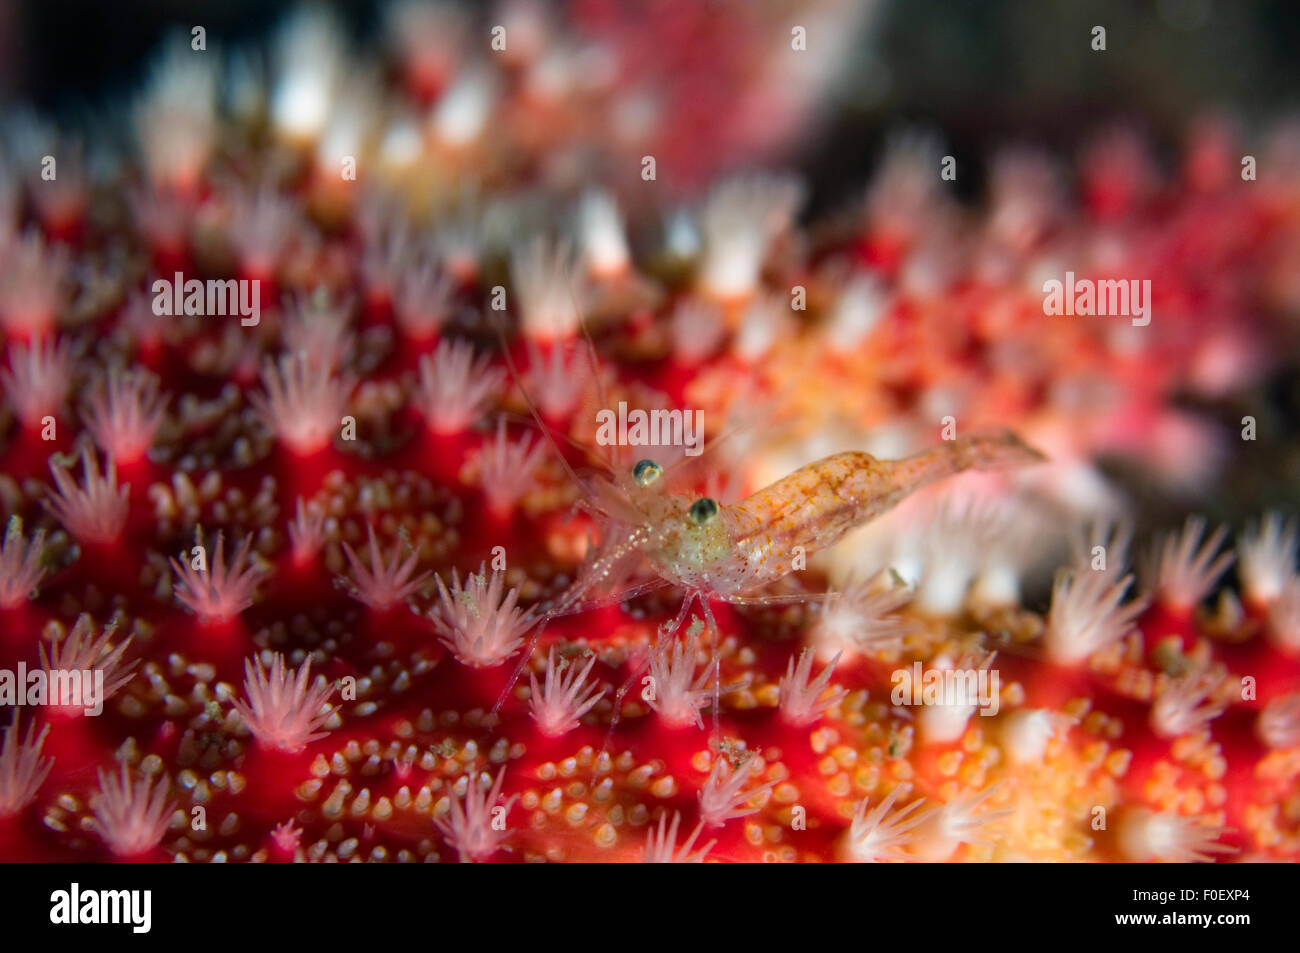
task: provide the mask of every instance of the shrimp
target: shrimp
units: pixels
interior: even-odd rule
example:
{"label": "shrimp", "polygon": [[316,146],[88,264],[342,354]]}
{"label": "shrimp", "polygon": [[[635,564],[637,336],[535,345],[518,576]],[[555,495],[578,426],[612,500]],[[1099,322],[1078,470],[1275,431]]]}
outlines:
{"label": "shrimp", "polygon": [[[583,591],[601,580],[626,574],[626,564],[635,557],[644,560],[656,580],[677,587],[701,599],[745,604],[774,601],[753,597],[754,592],[791,574],[799,555],[807,556],[832,545],[852,530],[874,520],[914,492],[930,484],[968,470],[1003,470],[1043,461],[1043,456],[1008,431],[964,437],[895,461],[880,460],[864,452],[845,452],[811,463],[730,506],[720,506],[711,496],[694,499],[646,490],[627,496],[615,519],[623,528],[589,565],[575,588]],[[654,483],[660,468],[648,460],[637,464],[637,481],[643,488]],[[557,610],[574,601],[574,591],[562,598]]]}

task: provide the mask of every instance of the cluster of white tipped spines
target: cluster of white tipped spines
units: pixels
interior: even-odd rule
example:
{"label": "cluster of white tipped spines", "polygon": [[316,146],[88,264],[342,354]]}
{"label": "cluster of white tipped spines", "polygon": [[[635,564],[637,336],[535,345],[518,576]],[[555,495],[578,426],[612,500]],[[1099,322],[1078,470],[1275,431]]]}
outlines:
{"label": "cluster of white tipped spines", "polygon": [[772,779],[747,787],[750,781],[760,777],[765,767],[764,759],[755,752],[744,752],[734,766],[727,756],[716,753],[710,773],[698,795],[700,820],[707,827],[721,827],[731,820],[749,816],[761,810],[761,804],[754,804],[755,800],[766,799],[778,780]]}
{"label": "cluster of white tipped spines", "polygon": [[1239,574],[1244,600],[1267,617],[1266,634],[1280,649],[1291,654],[1300,651],[1300,574],[1296,570],[1297,524],[1273,512],[1241,534],[1236,553],[1223,547],[1227,537],[1227,527],[1220,527],[1207,535],[1205,519],[1190,516],[1181,530],[1166,533],[1142,560],[1144,596],[1123,602],[1134,577],[1124,572],[1132,528],[1124,525],[1109,531],[1095,532],[1089,540],[1075,542],[1072,569],[1061,572],[1056,584],[1044,643],[1057,662],[1076,663],[1127,635],[1150,602],[1175,612],[1191,612],[1217,588],[1223,575],[1239,557]]}
{"label": "cluster of white tipped spines", "polygon": [[451,795],[449,802],[449,810],[446,816],[435,818],[435,824],[453,848],[457,850],[461,862],[482,861],[498,850],[509,835],[509,829],[505,823],[510,809],[519,796],[514,794],[501,803],[501,792],[505,771],[503,767],[492,782],[487,775],[469,774],[460,779],[465,791],[462,796]]}
{"label": "cluster of white tipped spines", "polygon": [[1298,530],[1295,518],[1284,520],[1280,513],[1270,513],[1259,523],[1248,528],[1238,541],[1239,572],[1244,596],[1251,605],[1267,614],[1267,634],[1278,647],[1289,654],[1300,654],[1300,574],[1296,570],[1297,538]]}
{"label": "cluster of white tipped spines", "polygon": [[253,534],[246,535],[228,564],[225,557],[224,534],[219,533],[215,549],[209,554],[205,549],[201,532],[196,530],[196,545],[189,554],[183,552],[169,561],[178,581],[174,596],[204,622],[219,623],[233,619],[254,602],[256,586],[267,574],[252,554]]}
{"label": "cluster of white tipped spines", "polygon": [[912,599],[913,591],[905,585],[889,570],[882,570],[869,577],[860,579],[851,578],[839,589],[828,596],[821,605],[811,631],[811,641],[817,656],[823,662],[842,657],[847,658],[860,654],[873,655],[896,651],[902,648],[904,637],[912,626],[911,622],[896,614],[898,610]]}
{"label": "cluster of white tipped spines", "polygon": [[483,564],[477,574],[469,574],[462,585],[457,569],[453,571],[452,585],[449,589],[439,576],[437,580],[440,602],[428,615],[440,634],[441,640],[463,664],[475,667],[491,667],[503,663],[519,649],[536,620],[535,615],[518,607],[518,588],[504,592],[504,573],[494,571],[489,579]]}
{"label": "cluster of white tipped spines", "polygon": [[1181,531],[1167,533],[1146,557],[1143,567],[1144,584],[1159,603],[1169,609],[1187,611],[1195,608],[1213,589],[1222,575],[1233,563],[1235,556],[1231,551],[1219,552],[1229,530],[1221,525],[1205,539],[1206,522],[1204,518],[1193,516],[1187,519]]}
{"label": "cluster of white tipped spines", "polygon": [[945,692],[940,703],[921,706],[916,716],[918,735],[924,744],[945,744],[957,742],[963,735],[978,705],[983,701],[978,690],[978,683],[967,676],[973,675],[979,679],[989,678],[985,675],[997,655],[991,651],[980,658],[968,654],[954,662],[951,657],[941,654],[934,659],[933,668],[941,672],[954,672],[963,676],[951,679],[952,693]]}
{"label": "cluster of white tipped spines", "polygon": [[52,336],[48,336],[30,345],[16,343],[10,344],[8,368],[0,370],[0,380],[20,422],[29,429],[39,430],[47,416],[58,418],[72,386],[73,356],[67,340],[57,342]]}
{"label": "cluster of white tipped spines", "polygon": [[419,362],[420,387],[418,396],[420,408],[429,428],[436,434],[455,434],[467,430],[498,397],[506,377],[500,369],[491,367],[487,355],[475,360],[472,346],[467,342],[443,339],[431,355],[424,355]]}
{"label": "cluster of white tipped spines", "polygon": [[422,589],[433,573],[426,571],[416,575],[415,570],[420,554],[418,549],[414,549],[402,560],[403,539],[396,540],[391,554],[386,561],[379,547],[373,526],[368,526],[369,565],[364,564],[346,542],[341,545],[350,567],[350,574],[343,582],[356,599],[374,609],[385,611],[407,600]]}
{"label": "cluster of white tipped spines", "polygon": [[118,539],[125,525],[128,514],[129,484],[118,488],[116,464],[109,458],[102,476],[92,450],[84,447],[81,454],[83,478],[80,486],[63,465],[51,458],[50,469],[58,491],[51,494],[46,503],[49,510],[80,543],[105,545]]}
{"label": "cluster of white tipped spines", "polygon": [[168,801],[169,781],[165,775],[151,776],[143,773],[133,780],[130,768],[123,764],[120,774],[99,770],[99,792],[91,798],[91,807],[95,816],[92,825],[113,853],[121,857],[132,857],[144,854],[158,846],[166,832],[171,818],[172,806]]}
{"label": "cluster of white tipped spines", "polygon": [[278,362],[266,360],[261,376],[266,393],[254,393],[250,399],[262,423],[292,453],[309,456],[325,448],[341,430],[343,416],[356,379],[348,373],[338,375],[330,364],[313,362],[305,352],[283,355]]}
{"label": "cluster of white tipped spines", "polygon": [[1124,572],[1131,533],[1124,523],[1113,528],[1095,527],[1089,536],[1075,536],[1072,565],[1057,572],[1044,635],[1044,646],[1049,657],[1057,663],[1070,665],[1082,663],[1095,653],[1119,642],[1131,633],[1147,604],[1144,598],[1124,602],[1134,577]]}
{"label": "cluster of white tipped spines", "polygon": [[643,851],[643,861],[647,863],[703,863],[709,852],[716,843],[716,839],[707,842],[696,850],[694,846],[704,828],[704,820],[699,821],[685,842],[678,848],[677,843],[678,830],[681,822],[681,812],[673,811],[671,823],[668,819],[668,815],[665,810],[661,815],[657,827],[651,827],[647,832],[646,846]]}
{"label": "cluster of white tipped spines", "polygon": [[834,689],[828,693],[829,682],[839,658],[838,652],[816,677],[812,678],[813,651],[805,648],[800,654],[797,665],[793,655],[788,664],[786,674],[779,682],[779,704],[783,718],[793,725],[804,726],[814,723],[827,711],[839,704],[849,693],[844,689]]}
{"label": "cluster of white tipped spines", "polygon": [[869,799],[864,799],[858,806],[843,843],[846,859],[862,863],[911,860],[905,849],[916,840],[916,828],[930,819],[934,810],[920,811],[925,798],[919,798],[894,811],[895,803],[912,791],[910,784],[899,784],[873,808],[869,808]]}
{"label": "cluster of white tipped spines", "polygon": [[1117,839],[1120,850],[1126,859],[1132,862],[1208,863],[1216,860],[1215,854],[1236,853],[1236,848],[1218,842],[1221,836],[1229,832],[1211,817],[1184,816],[1169,812],[1159,812],[1146,808],[1134,808],[1126,811],[1120,820]]}
{"label": "cluster of white tipped spines", "polygon": [[84,421],[95,442],[110,458],[125,464],[142,457],[149,449],[162,422],[167,399],[159,394],[157,377],[143,370],[123,371],[113,368],[94,390],[89,404],[83,413]]}
{"label": "cluster of white tipped spines", "polygon": [[1227,705],[1219,691],[1225,680],[1221,672],[1195,671],[1175,679],[1170,679],[1158,687],[1149,715],[1149,725],[1154,733],[1164,738],[1175,738],[1200,731],[1212,720],[1222,714]]}
{"label": "cluster of white tipped spines", "polygon": [[8,521],[3,538],[0,542],[0,609],[11,609],[23,604],[33,596],[45,571],[42,561],[45,535],[43,530],[37,530],[29,540],[24,536],[22,519],[15,514]]}
{"label": "cluster of white tipped spines", "polygon": [[0,819],[15,815],[33,800],[52,767],[53,760],[40,754],[50,727],[45,724],[37,734],[35,722],[29,724],[25,738],[20,738],[19,709],[15,709],[15,720],[4,730],[0,748]]}
{"label": "cluster of white tipped spines", "polygon": [[548,650],[546,671],[543,684],[539,685],[536,674],[530,673],[531,696],[530,700],[531,714],[541,732],[550,737],[559,737],[578,727],[580,719],[598,703],[605,693],[597,684],[588,684],[587,679],[597,659],[596,653],[590,653],[584,666],[577,660],[561,658],[557,665],[554,646]]}
{"label": "cluster of white tipped spines", "polygon": [[712,693],[707,687],[717,662],[710,664],[696,677],[695,673],[699,648],[699,640],[697,628],[693,626],[682,639],[660,637],[649,659],[649,676],[651,680],[642,696],[646,702],[669,727],[678,728],[693,724],[702,728],[701,710],[712,703]]}
{"label": "cluster of white tipped spines", "polygon": [[[111,640],[114,631],[109,626],[96,636],[94,623],[89,615],[82,614],[65,637],[46,646],[43,640],[38,647],[38,655],[42,669],[50,673],[61,671],[93,671],[102,673],[103,680],[102,695],[96,701],[103,704],[132,680],[138,661],[125,662],[124,656],[132,641],[130,636],[114,646]],[[64,713],[75,713],[82,710],[74,707]]]}
{"label": "cluster of white tipped spines", "polygon": [[994,844],[996,826],[1014,812],[1012,807],[989,809],[984,806],[1003,789],[1006,781],[993,784],[983,789],[961,793],[949,802],[922,809],[926,799],[918,798],[895,810],[895,804],[911,792],[911,784],[899,784],[874,807],[870,807],[870,799],[865,799],[858,805],[849,829],[840,844],[845,859],[857,862],[923,861],[938,862],[950,860],[962,845],[988,846]]}
{"label": "cluster of white tipped spines", "polygon": [[532,434],[525,433],[516,441],[507,440],[505,420],[502,416],[498,421],[494,439],[485,442],[479,456],[480,482],[489,510],[500,518],[508,517],[525,494],[533,488],[536,474],[546,457],[546,444],[539,440],[535,442]]}
{"label": "cluster of white tipped spines", "polygon": [[245,695],[248,701],[236,700],[234,705],[245,725],[258,741],[267,747],[290,752],[300,751],[308,744],[327,735],[329,730],[323,730],[332,719],[335,710],[328,702],[334,691],[334,684],[320,677],[313,683],[310,679],[310,658],[305,659],[295,673],[287,667],[283,654],[276,653],[272,658],[269,673],[258,656],[245,661]]}

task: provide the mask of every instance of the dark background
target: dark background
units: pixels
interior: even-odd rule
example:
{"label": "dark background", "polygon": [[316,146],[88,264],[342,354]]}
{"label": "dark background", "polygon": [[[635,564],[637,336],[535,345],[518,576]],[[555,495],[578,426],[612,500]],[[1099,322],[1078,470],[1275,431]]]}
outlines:
{"label": "dark background", "polygon": [[[941,128],[963,169],[977,169],[992,144],[1022,137],[1067,152],[1105,119],[1136,118],[1170,149],[1189,120],[1210,110],[1222,110],[1248,124],[1300,107],[1300,4],[1297,0],[882,0],[872,27],[859,41],[851,75],[834,97],[828,125],[797,159],[814,183],[813,213],[839,200],[844,186],[861,184],[864,169],[874,166],[884,134],[901,124],[923,122]],[[0,0],[0,100],[32,103],[44,112],[76,116],[122,100],[142,79],[154,48],[167,31],[205,25],[210,42],[260,39],[291,4],[251,0]],[[334,4],[360,42],[374,35],[382,7],[368,2],[340,0]],[[1108,51],[1095,54],[1088,45],[1093,24],[1106,26]],[[978,177],[962,177],[968,188],[978,189]]]}

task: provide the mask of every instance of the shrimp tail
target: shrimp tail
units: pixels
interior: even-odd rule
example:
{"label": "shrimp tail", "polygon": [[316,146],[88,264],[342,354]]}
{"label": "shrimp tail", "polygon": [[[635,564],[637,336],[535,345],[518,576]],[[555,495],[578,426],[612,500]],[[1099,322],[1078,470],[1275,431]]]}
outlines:
{"label": "shrimp tail", "polygon": [[1002,429],[976,433],[959,438],[949,446],[960,470],[973,469],[983,471],[996,471],[1013,469],[1046,461],[1045,455],[1027,444],[1011,430]]}
{"label": "shrimp tail", "polygon": [[888,505],[898,502],[901,497],[930,484],[969,470],[990,471],[1008,470],[1041,462],[1046,459],[1043,454],[1026,444],[1015,434],[1007,429],[972,434],[927,449],[895,462],[892,477],[898,492]]}

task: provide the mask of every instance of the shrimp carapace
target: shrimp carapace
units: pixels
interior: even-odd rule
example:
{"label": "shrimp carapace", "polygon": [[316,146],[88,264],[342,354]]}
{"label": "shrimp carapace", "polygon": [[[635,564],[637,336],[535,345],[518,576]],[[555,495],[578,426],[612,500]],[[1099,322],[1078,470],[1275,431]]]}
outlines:
{"label": "shrimp carapace", "polygon": [[688,499],[666,495],[648,499],[639,547],[661,577],[677,585],[725,599],[742,595],[790,573],[796,555],[808,555],[833,545],[849,531],[870,522],[914,492],[934,482],[968,470],[1003,470],[1039,462],[1045,458],[1009,431],[968,436],[895,461],[883,461],[863,452],[842,452],[807,465],[732,505],[723,507],[711,498]]}

